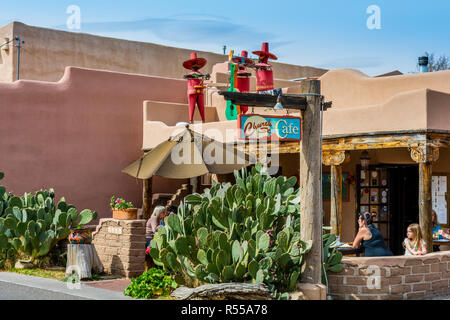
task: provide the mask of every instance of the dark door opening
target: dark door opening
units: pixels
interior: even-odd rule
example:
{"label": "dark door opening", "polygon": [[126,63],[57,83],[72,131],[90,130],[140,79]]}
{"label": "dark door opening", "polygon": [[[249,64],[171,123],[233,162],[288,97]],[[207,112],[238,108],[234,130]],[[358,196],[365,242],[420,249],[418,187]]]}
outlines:
{"label": "dark door opening", "polygon": [[[418,206],[419,182],[417,165],[379,165],[375,166],[371,166],[366,170],[362,170],[360,166],[357,166],[357,212],[361,213],[366,212],[372,213],[374,220],[374,225],[382,234],[385,240],[387,247],[392,251],[394,255],[403,255],[404,251],[402,243],[406,235],[406,230],[409,225],[413,223],[418,223],[418,219],[419,211]],[[356,233],[358,231],[357,214],[355,222]]]}
{"label": "dark door opening", "polygon": [[389,167],[390,187],[391,187],[390,194],[390,241],[389,246],[395,255],[401,255],[405,252],[401,244],[406,236],[406,229],[410,224],[419,222],[419,211],[418,204],[419,184],[418,169],[417,165],[412,165],[408,166],[401,166]]}

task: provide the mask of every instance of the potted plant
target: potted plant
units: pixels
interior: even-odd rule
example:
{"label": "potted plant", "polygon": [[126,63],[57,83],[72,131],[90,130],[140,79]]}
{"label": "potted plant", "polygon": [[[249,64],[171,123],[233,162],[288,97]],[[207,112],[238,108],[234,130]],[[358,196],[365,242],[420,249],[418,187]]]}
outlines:
{"label": "potted plant", "polygon": [[[70,244],[91,244],[92,240],[92,235],[90,229],[86,227],[86,225],[97,218],[97,212],[89,210],[84,210],[79,214],[79,218],[73,220],[70,229],[70,233],[68,239]],[[71,213],[76,213],[76,209],[70,209]]]}
{"label": "potted plant", "polygon": [[110,204],[111,208],[113,211],[113,218],[117,219],[126,220],[136,220],[137,218],[137,208],[133,208],[133,204],[131,202],[127,202],[122,198],[117,198],[116,199],[114,195],[111,197]]}
{"label": "potted plant", "polygon": [[91,244],[92,240],[92,236],[90,231],[88,228],[84,228],[81,226],[75,226],[70,229],[70,233],[68,239],[70,244]]}

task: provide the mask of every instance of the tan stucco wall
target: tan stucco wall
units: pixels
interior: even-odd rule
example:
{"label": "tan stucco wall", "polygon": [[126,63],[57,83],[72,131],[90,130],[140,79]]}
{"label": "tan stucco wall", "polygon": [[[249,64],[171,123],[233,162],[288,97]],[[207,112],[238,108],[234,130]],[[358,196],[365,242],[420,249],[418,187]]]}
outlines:
{"label": "tan stucco wall", "polygon": [[[26,192],[34,192],[42,188],[54,188],[58,197],[65,196],[68,202],[75,204],[79,209],[88,208],[98,211],[100,218],[110,217],[109,200],[112,195],[121,196],[133,202],[137,207],[141,207],[142,197],[142,182],[121,172],[126,167],[142,155],[143,107],[143,100],[164,101],[175,103],[186,103],[186,81],[181,80],[75,68],[71,67],[66,69],[64,77],[57,83],[23,80],[12,83],[0,83],[0,96],[2,100],[0,107],[2,122],[0,129],[0,170],[6,174],[2,183],[10,191],[20,195]],[[154,193],[165,192],[174,186],[164,182],[160,178],[156,178],[153,184]]]}
{"label": "tan stucco wall", "polygon": [[[21,61],[21,79],[57,81],[63,76],[65,66],[73,66],[96,69],[160,76],[175,78],[180,78],[187,72],[182,66],[183,61],[188,60],[192,50],[165,46],[148,43],[103,37],[87,34],[62,31],[30,26],[17,22],[13,22],[5,27],[14,30],[14,35],[20,35],[26,42],[22,52]],[[278,78],[287,79],[324,74],[327,70],[279,63],[274,63],[274,72]],[[198,56],[208,59],[208,63],[201,71],[205,73],[211,73],[213,65],[228,60],[227,55],[198,51]],[[16,73],[16,65],[12,64],[12,73]],[[12,81],[10,76],[0,80],[5,81]],[[250,53],[251,48],[247,48]]]}
{"label": "tan stucco wall", "polygon": [[374,78],[370,77],[359,71],[350,69],[339,69],[337,70],[332,70],[320,77],[322,93],[328,101],[333,101],[333,108],[345,108],[359,106],[365,106],[385,103],[399,93],[412,90],[425,89],[450,93],[450,70],[446,71],[402,75],[386,77]]}
{"label": "tan stucco wall", "polygon": [[419,130],[425,130],[429,129],[450,131],[450,94],[426,89],[418,89],[410,91],[400,92],[382,104],[357,106],[349,108],[334,108],[334,100],[333,107],[324,113],[324,128],[323,132],[324,136],[356,134]]}
{"label": "tan stucco wall", "polygon": [[[10,43],[6,46],[0,47],[0,81],[5,82],[11,82],[15,80],[14,67],[15,56],[14,53],[14,43]],[[10,24],[1,28],[0,29],[0,45],[1,45],[12,39],[13,31],[13,26],[14,25]],[[4,49],[8,48],[8,50]]]}

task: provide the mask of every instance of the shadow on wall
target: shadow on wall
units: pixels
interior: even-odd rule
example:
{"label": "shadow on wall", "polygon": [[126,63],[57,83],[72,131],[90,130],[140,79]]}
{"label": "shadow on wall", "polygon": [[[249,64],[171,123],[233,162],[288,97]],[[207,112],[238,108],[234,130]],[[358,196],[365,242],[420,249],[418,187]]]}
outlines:
{"label": "shadow on wall", "polygon": [[117,255],[113,255],[111,265],[111,274],[116,275],[124,275],[125,271],[124,273],[125,269],[124,266],[121,260]]}

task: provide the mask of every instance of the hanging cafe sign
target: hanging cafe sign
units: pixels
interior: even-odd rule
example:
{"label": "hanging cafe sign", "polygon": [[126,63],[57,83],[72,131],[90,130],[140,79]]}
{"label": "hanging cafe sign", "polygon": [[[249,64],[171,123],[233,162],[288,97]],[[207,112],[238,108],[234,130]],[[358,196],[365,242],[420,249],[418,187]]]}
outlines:
{"label": "hanging cafe sign", "polygon": [[239,132],[239,139],[251,140],[264,139],[270,140],[275,139],[279,141],[301,141],[301,120],[299,117],[285,116],[272,116],[252,114],[245,115],[240,113],[237,120]]}

